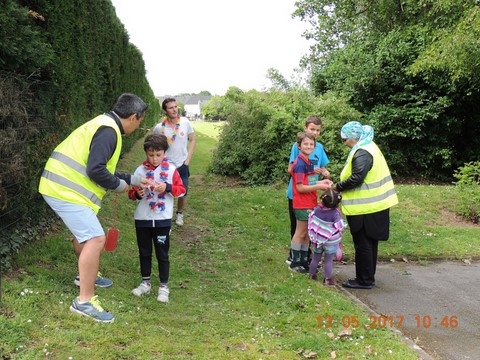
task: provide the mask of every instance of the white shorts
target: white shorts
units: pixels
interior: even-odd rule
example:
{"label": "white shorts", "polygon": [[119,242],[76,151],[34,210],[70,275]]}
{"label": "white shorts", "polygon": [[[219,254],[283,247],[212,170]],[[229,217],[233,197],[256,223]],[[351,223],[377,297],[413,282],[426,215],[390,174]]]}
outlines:
{"label": "white shorts", "polygon": [[95,237],[104,236],[105,234],[96,214],[92,209],[86,206],[71,203],[44,195],[42,195],[47,203],[63,221],[67,227],[80,244]]}

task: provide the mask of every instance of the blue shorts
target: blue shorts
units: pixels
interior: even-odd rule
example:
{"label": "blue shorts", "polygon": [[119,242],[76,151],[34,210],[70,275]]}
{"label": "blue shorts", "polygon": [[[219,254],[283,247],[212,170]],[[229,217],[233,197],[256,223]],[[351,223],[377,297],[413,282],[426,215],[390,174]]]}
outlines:
{"label": "blue shorts", "polygon": [[327,243],[322,244],[320,247],[316,247],[316,244],[312,244],[312,249],[313,253],[317,253],[334,254],[337,252],[338,247],[338,243],[331,245]]}
{"label": "blue shorts", "polygon": [[177,170],[182,180],[184,186],[186,190],[185,194],[182,196],[186,196],[188,192],[189,176],[190,176],[189,167],[188,165],[183,164],[183,165],[177,168]]}
{"label": "blue shorts", "polygon": [[47,203],[62,220],[73,235],[77,239],[78,243],[82,243],[95,237],[104,236],[105,234],[96,214],[92,209],[86,206],[71,203],[44,195],[43,196]]}

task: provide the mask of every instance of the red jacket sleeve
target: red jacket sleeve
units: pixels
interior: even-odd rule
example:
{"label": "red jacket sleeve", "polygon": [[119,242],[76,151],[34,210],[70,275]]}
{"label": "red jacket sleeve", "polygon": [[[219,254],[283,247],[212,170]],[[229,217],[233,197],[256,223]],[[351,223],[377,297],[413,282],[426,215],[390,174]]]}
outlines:
{"label": "red jacket sleeve", "polygon": [[139,200],[138,196],[137,198],[137,193],[136,193],[138,189],[138,187],[136,186],[132,186],[132,188],[128,191],[128,195],[129,199],[134,200]]}
{"label": "red jacket sleeve", "polygon": [[185,194],[186,190],[182,180],[177,170],[176,169],[173,175],[171,187],[171,194],[175,197],[179,197]]}

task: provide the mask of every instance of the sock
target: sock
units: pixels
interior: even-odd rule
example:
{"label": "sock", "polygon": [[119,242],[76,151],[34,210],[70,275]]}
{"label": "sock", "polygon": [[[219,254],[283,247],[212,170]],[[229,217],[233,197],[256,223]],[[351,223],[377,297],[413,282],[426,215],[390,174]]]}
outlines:
{"label": "sock", "polygon": [[309,272],[311,276],[315,275],[317,272],[317,268],[319,263],[321,259],[322,254],[320,253],[313,253],[313,257],[311,262],[310,265]]}
{"label": "sock", "polygon": [[292,259],[292,263],[300,263],[301,261],[301,244],[291,243],[291,249]]}
{"label": "sock", "polygon": [[324,269],[325,278],[327,279],[331,279],[332,278],[333,268],[333,259],[335,255],[336,254],[325,254]]}
{"label": "sock", "polygon": [[309,256],[308,255],[308,250],[300,250],[300,262],[304,265],[308,265]]}
{"label": "sock", "polygon": [[150,276],[146,277],[142,277],[142,282],[147,283],[149,285],[151,284],[151,280]]}
{"label": "sock", "polygon": [[[302,258],[302,263],[304,263],[308,265],[310,261],[311,256],[310,252],[310,248],[309,243],[307,244],[301,244]],[[306,254],[303,253],[305,252]]]}
{"label": "sock", "polygon": [[291,249],[292,255],[292,264],[296,263],[300,263],[301,261],[301,252],[298,250]]}
{"label": "sock", "polygon": [[300,244],[300,250],[305,251],[307,251],[308,253],[309,248],[309,244]]}
{"label": "sock", "polygon": [[160,286],[161,288],[165,288],[168,289],[168,283],[161,283]]}

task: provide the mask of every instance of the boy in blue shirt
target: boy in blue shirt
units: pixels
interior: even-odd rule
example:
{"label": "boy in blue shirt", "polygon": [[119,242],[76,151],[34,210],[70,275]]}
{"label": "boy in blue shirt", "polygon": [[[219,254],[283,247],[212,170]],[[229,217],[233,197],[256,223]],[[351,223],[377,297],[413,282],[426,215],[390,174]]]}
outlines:
{"label": "boy in blue shirt", "polygon": [[[320,142],[316,141],[314,151],[310,154],[309,159],[314,165],[315,174],[324,178],[330,178],[330,172],[324,167],[329,164],[329,160],[323,146]],[[322,120],[319,116],[311,115],[306,118],[304,130],[307,134],[311,134],[316,140],[321,132],[321,128],[323,124]],[[296,218],[293,209],[293,201],[292,178],[290,178],[286,194],[288,200],[288,204],[291,232],[291,239],[296,231]],[[295,141],[292,146],[289,160],[288,171],[290,175],[293,163],[300,153],[299,149]],[[287,260],[287,264],[291,264],[291,253]]]}

